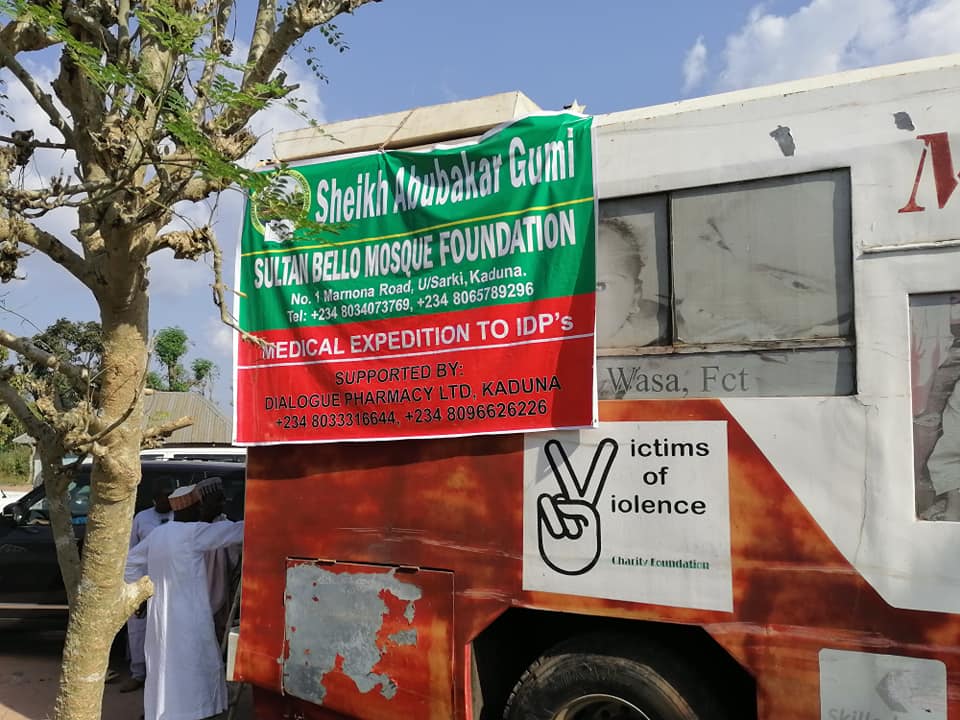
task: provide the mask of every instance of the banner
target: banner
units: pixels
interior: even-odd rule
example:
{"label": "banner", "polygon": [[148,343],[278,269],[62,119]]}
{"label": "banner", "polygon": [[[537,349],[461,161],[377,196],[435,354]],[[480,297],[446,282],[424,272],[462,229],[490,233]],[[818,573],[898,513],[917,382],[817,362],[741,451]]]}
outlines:
{"label": "banner", "polygon": [[[238,341],[235,386],[235,435],[240,444],[411,438],[582,427],[596,424],[594,349],[596,204],[594,192],[591,119],[567,114],[531,116],[498,128],[474,143],[419,152],[376,152],[274,171],[270,191],[253,197],[245,214],[238,267],[237,315],[240,326],[265,344]],[[305,209],[310,227],[292,227],[288,220],[270,220],[270,197]]]}

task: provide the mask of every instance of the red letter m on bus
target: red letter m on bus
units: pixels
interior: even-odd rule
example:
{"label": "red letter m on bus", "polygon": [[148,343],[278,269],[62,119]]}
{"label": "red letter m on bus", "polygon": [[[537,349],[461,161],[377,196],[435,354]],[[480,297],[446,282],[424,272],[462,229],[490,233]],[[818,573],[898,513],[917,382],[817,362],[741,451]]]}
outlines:
{"label": "red letter m on bus", "polygon": [[938,204],[940,210],[944,207],[959,184],[952,160],[948,136],[946,132],[918,135],[917,139],[922,141],[924,145],[920,158],[911,195],[906,205],[899,209],[898,213],[923,212],[926,208],[915,201],[924,169],[928,151],[931,159]]}

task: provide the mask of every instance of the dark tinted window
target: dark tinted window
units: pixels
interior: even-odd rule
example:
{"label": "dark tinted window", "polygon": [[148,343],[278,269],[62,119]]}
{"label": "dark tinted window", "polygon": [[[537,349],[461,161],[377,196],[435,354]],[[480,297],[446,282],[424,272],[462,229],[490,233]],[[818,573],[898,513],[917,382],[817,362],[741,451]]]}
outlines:
{"label": "dark tinted window", "polygon": [[[90,495],[90,481],[89,470],[85,468],[80,470],[68,488],[69,495],[68,505],[75,524],[83,524],[89,511]],[[42,488],[37,488],[24,498],[27,509],[27,523],[44,523],[49,521],[49,503]],[[31,502],[32,496],[36,494],[40,496]]]}
{"label": "dark tinted window", "polygon": [[137,512],[152,506],[154,494],[158,489],[167,495],[178,487],[189,484],[193,482],[191,472],[177,472],[164,468],[160,471],[143,468],[141,482],[138,487],[136,505]]}
{"label": "dark tinted window", "polygon": [[[242,465],[201,462],[158,461],[145,464],[142,468],[142,477],[137,492],[135,513],[152,506],[155,489],[159,488],[168,494],[175,488],[196,483],[208,477],[217,476],[222,477],[225,500],[224,512],[232,520],[242,520],[244,511],[244,487],[245,473]],[[90,471],[88,465],[78,472],[76,479],[70,485],[70,508],[76,524],[84,523],[89,510],[90,496]],[[49,516],[49,507],[43,488],[38,487],[25,497],[30,516],[36,522],[45,522]]]}
{"label": "dark tinted window", "polygon": [[[222,478],[225,498],[224,512],[228,518],[235,521],[243,519],[244,513],[244,486],[245,476],[243,470],[237,470],[233,471],[216,473]],[[206,475],[212,475],[213,473],[206,473]]]}

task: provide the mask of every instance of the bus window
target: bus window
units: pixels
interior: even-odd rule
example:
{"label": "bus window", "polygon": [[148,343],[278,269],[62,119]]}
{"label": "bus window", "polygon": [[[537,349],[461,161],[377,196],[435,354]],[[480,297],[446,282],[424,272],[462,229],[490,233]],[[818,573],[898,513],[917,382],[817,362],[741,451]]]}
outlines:
{"label": "bus window", "polygon": [[918,294],[910,296],[911,356],[911,393],[913,425],[914,476],[917,517],[922,520],[960,521],[960,476],[957,471],[960,461],[960,291],[949,293]]}
{"label": "bus window", "polygon": [[600,347],[638,347],[670,344],[669,263],[667,240],[667,200],[665,195],[637,197],[607,201],[600,205],[597,250],[597,342]]}
{"label": "bus window", "polygon": [[677,338],[682,343],[697,344],[848,337],[852,329],[852,256],[849,179],[846,172],[836,171],[762,180],[673,193],[671,205],[675,307]]}
{"label": "bus window", "polygon": [[855,371],[850,183],[848,170],[834,170],[793,176],[762,179],[653,195],[611,199],[601,201],[597,248],[597,306],[598,388],[601,399],[748,396],[819,396],[855,394]]}

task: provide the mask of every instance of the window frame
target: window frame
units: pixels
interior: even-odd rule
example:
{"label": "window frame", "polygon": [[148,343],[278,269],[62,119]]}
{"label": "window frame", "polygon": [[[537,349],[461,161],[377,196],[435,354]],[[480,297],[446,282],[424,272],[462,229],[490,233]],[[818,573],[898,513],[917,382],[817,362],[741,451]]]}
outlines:
{"label": "window frame", "polygon": [[[853,386],[857,387],[856,352],[856,282],[853,228],[853,192],[852,169],[848,164],[802,172],[753,177],[703,185],[675,188],[649,193],[627,194],[598,198],[598,225],[600,217],[600,207],[606,202],[662,198],[665,210],[666,254],[667,277],[665,285],[668,291],[667,338],[665,343],[639,346],[595,347],[596,357],[661,356],[748,352],[757,353],[781,351],[821,349],[851,349],[853,353]],[[850,256],[849,282],[850,286],[850,328],[847,336],[839,337],[782,339],[708,343],[687,343],[677,340],[676,297],[674,269],[675,265],[673,195],[685,192],[747,185],[756,182],[800,178],[827,173],[843,173],[847,187],[850,206],[845,225]]]}

